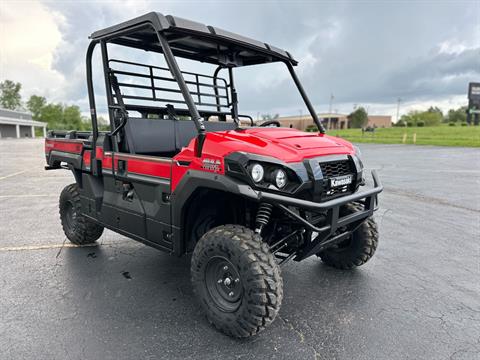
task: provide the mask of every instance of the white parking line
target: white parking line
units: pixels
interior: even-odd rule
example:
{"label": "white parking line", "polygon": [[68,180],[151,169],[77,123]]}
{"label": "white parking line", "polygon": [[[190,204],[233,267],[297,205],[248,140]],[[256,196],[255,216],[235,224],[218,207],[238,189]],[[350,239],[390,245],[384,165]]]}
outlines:
{"label": "white parking line", "polygon": [[37,197],[54,197],[59,196],[56,194],[19,194],[15,195],[0,195],[0,198],[20,198]]}
{"label": "white parking line", "polygon": [[3,180],[14,176],[19,175],[23,173],[27,172],[27,170],[25,170],[11,174],[1,177],[0,176],[0,180]]}
{"label": "white parking line", "polygon": [[101,244],[95,244],[97,243],[92,244],[80,245],[71,244],[65,243],[67,244],[54,244],[42,245],[20,246],[4,247],[0,247],[0,252],[17,251],[39,250],[47,249],[64,248],[71,248],[92,247],[98,246]]}

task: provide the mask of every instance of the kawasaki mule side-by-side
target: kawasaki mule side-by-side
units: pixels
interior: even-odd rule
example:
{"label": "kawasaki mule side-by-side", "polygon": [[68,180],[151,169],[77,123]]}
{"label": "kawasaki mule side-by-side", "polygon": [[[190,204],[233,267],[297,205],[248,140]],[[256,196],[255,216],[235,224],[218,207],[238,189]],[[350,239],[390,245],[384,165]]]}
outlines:
{"label": "kawasaki mule side-by-side", "polygon": [[[75,183],[66,187],[60,195],[60,218],[67,238],[76,245],[94,243],[107,228],[153,247],[177,256],[191,254],[191,273],[193,288],[210,322],[230,336],[245,337],[256,334],[274,320],[282,303],[283,287],[280,266],[290,260],[301,261],[315,254],[326,264],[342,269],[349,269],[363,264],[373,256],[378,242],[377,228],[372,216],[377,206],[377,194],[383,190],[376,173],[372,171],[373,187],[363,190],[365,174],[358,150],[349,142],[327,135],[294,70],[297,62],[288,51],[214,27],[172,16],[152,12],[140,17],[93,33],[86,57],[87,84],[93,132],[50,131],[45,141],[47,169],[67,168],[73,172]],[[251,117],[239,114],[237,93],[234,81],[234,69],[266,63],[284,63],[319,130],[314,134],[280,126],[274,119],[256,127]],[[111,131],[99,131],[92,75],[92,55],[98,47],[101,55]],[[142,49],[144,54],[160,53],[166,63],[163,67],[144,64],[109,57],[110,47]],[[212,64],[214,71],[209,75],[180,70],[178,58]]]}

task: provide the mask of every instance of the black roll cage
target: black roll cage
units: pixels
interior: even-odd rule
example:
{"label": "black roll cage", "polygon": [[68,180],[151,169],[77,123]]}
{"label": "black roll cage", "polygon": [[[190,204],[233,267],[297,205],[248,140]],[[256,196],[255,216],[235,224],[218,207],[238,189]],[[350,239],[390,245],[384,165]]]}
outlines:
{"label": "black roll cage", "polygon": [[[116,84],[115,72],[110,69],[110,62],[127,63],[139,66],[145,66],[149,68],[149,78],[151,82],[152,96],[147,100],[156,100],[153,69],[169,70],[173,78],[167,80],[176,82],[186,105],[188,114],[194,122],[198,132],[196,154],[200,157],[205,135],[205,127],[197,105],[207,105],[216,107],[216,111],[201,111],[205,114],[216,115],[222,114],[220,100],[226,96],[227,104],[231,106],[231,116],[235,122],[239,123],[238,102],[233,76],[233,67],[256,63],[279,61],[286,65],[299,92],[320,132],[325,134],[325,129],[321,123],[293,67],[297,63],[290,54],[264,43],[266,50],[258,48],[258,54],[262,56],[260,61],[255,57],[251,60],[241,59],[236,61],[235,56],[240,58],[241,50],[228,55],[225,61],[225,56],[217,49],[218,66],[211,78],[213,82],[214,95],[215,103],[202,103],[201,96],[207,96],[200,91],[199,76],[207,76],[193,73],[182,72],[179,67],[165,31],[177,25],[178,21],[183,21],[194,30],[188,31],[182,28],[170,41],[184,39],[190,35],[194,36],[199,35],[198,24],[169,16],[165,17],[157,13],[150,13],[139,18],[94,33],[86,54],[86,68],[87,86],[93,132],[93,146],[95,150],[98,137],[98,126],[92,74],[92,56],[96,45],[100,43],[111,131],[110,135],[115,138],[120,129],[125,125],[126,117],[126,112],[130,108],[119,99],[115,102],[112,92],[112,75]],[[164,54],[168,69],[114,59],[108,59],[107,43],[112,43],[130,47],[159,52]],[[255,47],[260,46],[258,42],[227,32],[223,36],[220,29],[208,27],[209,31],[220,39],[223,45],[230,43],[225,41],[226,35],[232,35],[231,44],[237,44],[242,41],[249,45],[248,50],[255,54]],[[211,63],[215,63],[212,52],[194,53],[188,48],[175,43],[175,52],[178,56]],[[160,46],[153,44],[154,40],[150,38],[150,43],[136,41],[132,39],[137,32],[145,36],[145,28],[153,30]],[[229,81],[224,87],[218,85],[218,73],[224,68],[228,69]],[[96,159],[96,151],[92,151],[92,171],[95,176],[98,172],[99,166]],[[185,81],[184,74],[191,74],[196,75],[196,82]],[[124,121],[118,122],[118,112],[123,113]],[[118,152],[118,141],[113,141],[114,150]],[[190,91],[188,85],[196,85],[196,91]],[[225,89],[227,95],[219,95],[219,89]],[[146,98],[129,96],[138,100],[146,100]],[[122,83],[122,86],[139,87],[134,85]],[[123,75],[140,75],[127,72]],[[197,101],[194,100],[192,94],[197,96]],[[140,104],[136,105],[136,109],[141,108]],[[170,25],[163,23],[168,20]],[[227,87],[231,91],[229,96]],[[118,89],[113,92],[119,93]]]}

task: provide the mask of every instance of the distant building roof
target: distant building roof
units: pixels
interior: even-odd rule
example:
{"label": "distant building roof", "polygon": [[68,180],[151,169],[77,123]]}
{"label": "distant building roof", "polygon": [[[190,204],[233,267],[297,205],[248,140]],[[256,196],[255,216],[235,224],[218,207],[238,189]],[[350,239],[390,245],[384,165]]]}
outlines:
{"label": "distant building roof", "polygon": [[18,111],[0,108],[0,124],[18,125],[27,126],[40,126],[44,127],[47,126],[47,123],[33,120],[32,118],[32,114],[27,112]]}
{"label": "distant building roof", "polygon": [[[300,116],[298,115],[284,116],[277,118],[280,120],[307,120],[312,119],[311,115],[309,114],[305,114],[305,115]],[[317,115],[320,119],[329,118],[345,118],[349,115],[347,114],[333,113],[318,113]]]}
{"label": "distant building roof", "polygon": [[334,113],[320,113],[316,115],[320,118],[347,118],[348,116],[348,114]]}
{"label": "distant building roof", "polygon": [[6,117],[10,118],[23,119],[32,120],[32,114],[28,112],[23,111],[19,111],[7,109],[0,108],[0,117]]}

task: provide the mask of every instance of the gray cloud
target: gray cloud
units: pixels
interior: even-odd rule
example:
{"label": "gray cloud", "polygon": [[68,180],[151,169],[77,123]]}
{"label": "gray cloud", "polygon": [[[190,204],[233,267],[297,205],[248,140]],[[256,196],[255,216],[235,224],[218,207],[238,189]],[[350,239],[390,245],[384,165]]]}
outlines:
{"label": "gray cloud", "polygon": [[[267,42],[290,51],[301,61],[298,71],[313,102],[324,107],[333,92],[337,101],[343,103],[394,103],[398,97],[410,102],[435,99],[465,94],[468,81],[480,79],[479,54],[480,9],[477,2],[432,2],[418,3],[402,2],[390,3],[368,2],[351,3],[293,2],[203,2],[197,6],[193,3],[169,3],[144,2],[123,4],[79,2],[46,2],[49,8],[62,14],[65,20],[61,28],[64,40],[55,55],[54,68],[66,76],[69,82],[65,91],[65,101],[85,103],[86,95],[84,69],[84,56],[88,41],[87,37],[91,32],[152,10],[169,13],[213,25]],[[290,94],[291,85],[286,70],[276,66],[263,66],[255,69],[242,69],[239,74],[245,74],[244,79],[237,76],[240,92],[241,108],[247,111],[269,112],[278,109],[289,109],[296,112],[301,107],[299,98]],[[459,50],[450,53],[441,48],[441,43],[461,44]],[[103,92],[101,79],[97,78],[98,90]]]}

